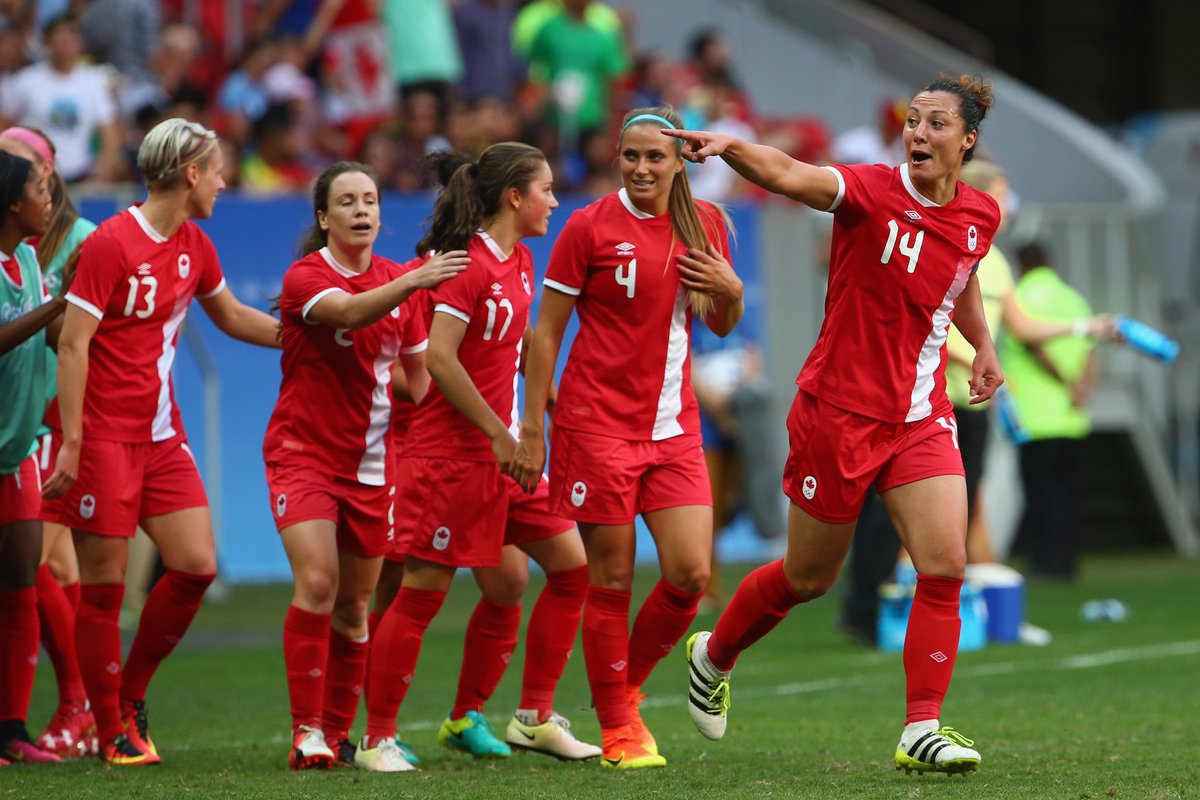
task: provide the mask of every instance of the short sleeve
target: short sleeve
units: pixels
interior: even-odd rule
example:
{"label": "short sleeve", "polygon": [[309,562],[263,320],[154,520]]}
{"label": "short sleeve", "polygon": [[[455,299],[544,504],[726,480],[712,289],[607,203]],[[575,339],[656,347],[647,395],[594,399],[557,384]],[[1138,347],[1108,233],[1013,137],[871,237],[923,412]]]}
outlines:
{"label": "short sleeve", "polygon": [[219,294],[225,286],[225,280],[217,251],[208,236],[197,228],[199,243],[198,250],[200,256],[203,260],[202,269],[197,287],[196,295],[201,299],[207,299]]}
{"label": "short sleeve", "polygon": [[95,235],[87,238],[83,243],[74,281],[67,295],[67,301],[102,320],[109,301],[122,282],[127,267],[122,246],[110,235]]}
{"label": "short sleeve", "polygon": [[577,296],[581,293],[586,283],[588,268],[592,260],[593,248],[592,228],[583,214],[574,212],[555,242],[547,268],[543,285],[569,295]]}
{"label": "short sleeve", "polygon": [[331,293],[345,290],[331,280],[328,272],[317,268],[305,261],[300,261],[293,264],[284,275],[280,301],[281,312],[286,315],[295,315],[309,322],[308,314],[317,301]]}
{"label": "short sleeve", "polygon": [[422,309],[422,302],[418,296],[423,291],[418,291],[408,298],[401,306],[401,337],[400,354],[405,355],[421,352],[428,348],[428,335]]}
{"label": "short sleeve", "polygon": [[486,267],[477,259],[473,259],[463,272],[447,280],[430,290],[430,299],[435,311],[443,310],[469,323],[478,300],[483,291],[487,275]]}
{"label": "short sleeve", "polygon": [[882,165],[832,165],[825,167],[837,176],[839,183],[839,195],[827,210],[833,213],[840,219],[853,220],[862,215],[874,196],[878,196],[880,189],[879,182],[890,180],[893,172],[892,168]]}

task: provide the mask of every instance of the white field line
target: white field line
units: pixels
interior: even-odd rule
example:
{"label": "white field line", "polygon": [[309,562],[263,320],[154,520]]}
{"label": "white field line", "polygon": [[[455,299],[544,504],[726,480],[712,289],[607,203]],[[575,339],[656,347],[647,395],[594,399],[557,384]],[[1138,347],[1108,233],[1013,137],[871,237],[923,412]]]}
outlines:
{"label": "white field line", "polygon": [[[1042,672],[1100,668],[1114,664],[1136,661],[1159,660],[1200,654],[1200,640],[1186,640],[1177,642],[1096,652],[1066,657],[1048,662],[1008,661],[959,668],[954,671],[954,679],[987,677],[1018,672]],[[740,698],[756,698],[786,696],[850,688],[892,678],[890,674],[858,675],[778,685],[774,687],[739,687],[736,694]],[[250,746],[251,742],[231,742],[227,740],[217,744],[207,743],[200,747],[187,742],[168,747],[171,752],[182,752],[194,749],[240,749]],[[433,730],[440,726],[440,721],[423,720],[398,724],[398,731],[402,736],[406,733]],[[642,707],[660,707],[675,706],[682,702],[681,696],[661,695],[646,698]],[[288,737],[280,732],[257,744],[283,745],[288,741]],[[488,714],[489,718],[502,727],[507,723],[508,717]]]}

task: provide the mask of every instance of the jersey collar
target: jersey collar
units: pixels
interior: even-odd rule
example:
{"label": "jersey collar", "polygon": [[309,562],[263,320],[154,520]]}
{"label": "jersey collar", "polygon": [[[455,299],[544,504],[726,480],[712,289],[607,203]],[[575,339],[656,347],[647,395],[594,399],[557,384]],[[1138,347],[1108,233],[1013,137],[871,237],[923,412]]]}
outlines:
{"label": "jersey collar", "polygon": [[338,274],[347,278],[353,278],[365,273],[358,273],[351,270],[342,265],[332,254],[327,246],[322,248],[319,252],[328,265]]}
{"label": "jersey collar", "polygon": [[475,234],[480,237],[491,252],[499,262],[504,262],[509,258],[511,254],[506,254],[496,241],[482,229],[478,229]]}
{"label": "jersey collar", "polygon": [[145,217],[138,206],[134,205],[129,208],[130,213],[143,231],[152,241],[158,244],[164,243],[169,240],[156,230]]}
{"label": "jersey collar", "polygon": [[941,205],[931,200],[920,193],[916,188],[912,182],[908,170],[907,162],[899,166],[902,182],[906,190],[917,202],[926,207],[942,207]]}
{"label": "jersey collar", "polygon": [[632,202],[629,197],[626,189],[623,186],[618,192],[619,199],[629,213],[638,219],[654,219],[655,215],[644,212],[637,208]]}

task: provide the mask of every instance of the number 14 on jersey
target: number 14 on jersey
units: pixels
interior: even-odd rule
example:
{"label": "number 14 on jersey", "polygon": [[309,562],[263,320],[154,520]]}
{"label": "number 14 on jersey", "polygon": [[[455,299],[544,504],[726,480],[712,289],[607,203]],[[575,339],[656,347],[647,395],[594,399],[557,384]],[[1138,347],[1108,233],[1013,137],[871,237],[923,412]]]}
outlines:
{"label": "number 14 on jersey", "polygon": [[887,264],[891,259],[899,237],[899,253],[908,258],[907,272],[911,274],[915,272],[923,241],[924,230],[918,231],[914,239],[911,232],[905,232],[903,236],[899,236],[899,227],[895,219],[888,221],[889,236],[880,260],[880,264]]}

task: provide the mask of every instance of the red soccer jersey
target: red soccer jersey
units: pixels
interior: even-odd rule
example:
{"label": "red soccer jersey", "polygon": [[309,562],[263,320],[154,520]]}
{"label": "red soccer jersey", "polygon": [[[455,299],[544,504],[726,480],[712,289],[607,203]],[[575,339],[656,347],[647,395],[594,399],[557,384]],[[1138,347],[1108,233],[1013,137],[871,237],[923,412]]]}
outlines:
{"label": "red soccer jersey", "polygon": [[[392,395],[391,428],[391,441],[394,446],[399,446],[405,437],[416,407],[412,401]],[[402,314],[414,314],[421,317],[426,331],[430,325],[433,311],[429,301],[429,292],[425,290],[418,290],[411,295],[401,307]],[[417,257],[399,265],[402,274],[409,272],[423,265],[427,259],[421,257]]]}
{"label": "red soccer jersey", "polygon": [[999,207],[991,197],[959,182],[955,198],[942,207],[922,196],[909,180],[907,165],[888,167],[881,165],[827,166],[839,178],[839,195],[832,205],[834,223],[825,318],[816,343],[797,379],[799,387],[838,407],[885,422],[910,422],[951,411],[945,391],[945,342],[955,303],[976,265],[990,247],[999,222]]}
{"label": "red soccer jersey", "polygon": [[[133,443],[167,440],[184,430],[175,401],[171,373],[179,331],[193,296],[208,298],[220,293],[225,283],[215,249],[204,231],[188,220],[170,238],[162,236],[149,223],[136,205],[102,223],[83,243],[76,274],[66,300],[100,320],[88,353],[88,372],[83,411],[84,437]],[[47,413],[48,425],[62,428],[57,398]]]}
{"label": "red soccer jersey", "polygon": [[[556,426],[630,440],[660,440],[686,433],[700,433],[698,411],[690,380],[690,312],[677,268],[677,258],[687,250],[674,232],[669,215],[652,216],[638,210],[621,189],[572,214],[554,246],[544,285],[549,288],[575,296],[580,328],[571,349],[561,383],[553,421]],[[701,215],[710,240],[727,259],[729,255],[727,232],[720,213],[711,204],[700,202]]]}
{"label": "red soccer jersey", "polygon": [[[507,257],[491,238],[481,232],[472,238],[467,250],[471,261],[466,270],[428,292],[435,313],[446,313],[465,321],[468,326],[458,351],[458,358],[485,401],[517,437],[519,430],[517,399],[518,369],[524,333],[528,325],[532,293],[533,268],[531,251],[520,242]],[[437,457],[479,461],[494,461],[489,438],[450,403],[435,382],[414,413],[403,447],[403,456]]]}
{"label": "red soccer jersey", "polygon": [[352,330],[311,323],[307,314],[320,299],[334,292],[357,294],[383,285],[404,274],[396,263],[376,255],[367,270],[357,274],[338,263],[326,247],[295,262],[285,274],[280,301],[283,349],[280,394],[270,420],[263,445],[264,460],[270,463],[296,463],[368,485],[384,485],[391,480],[388,435],[391,412],[391,367],[400,353],[421,352],[427,345],[423,320],[398,308],[368,327]]}

